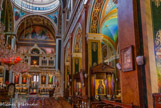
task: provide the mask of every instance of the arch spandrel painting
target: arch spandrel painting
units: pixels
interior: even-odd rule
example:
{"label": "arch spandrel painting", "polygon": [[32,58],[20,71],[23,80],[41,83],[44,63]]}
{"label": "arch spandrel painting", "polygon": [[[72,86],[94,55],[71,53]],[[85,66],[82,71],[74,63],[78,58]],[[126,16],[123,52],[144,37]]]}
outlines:
{"label": "arch spandrel painting", "polygon": [[47,29],[43,27],[39,26],[33,26],[33,27],[26,29],[21,35],[20,39],[24,39],[39,40],[54,40],[54,38],[51,32]]}

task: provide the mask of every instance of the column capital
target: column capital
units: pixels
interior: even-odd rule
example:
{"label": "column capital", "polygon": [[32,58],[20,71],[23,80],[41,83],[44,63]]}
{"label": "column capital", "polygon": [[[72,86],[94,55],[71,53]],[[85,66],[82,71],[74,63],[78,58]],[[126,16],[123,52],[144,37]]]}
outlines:
{"label": "column capital", "polygon": [[100,42],[103,38],[103,34],[97,33],[88,33],[87,35],[87,39],[90,40],[100,40]]}

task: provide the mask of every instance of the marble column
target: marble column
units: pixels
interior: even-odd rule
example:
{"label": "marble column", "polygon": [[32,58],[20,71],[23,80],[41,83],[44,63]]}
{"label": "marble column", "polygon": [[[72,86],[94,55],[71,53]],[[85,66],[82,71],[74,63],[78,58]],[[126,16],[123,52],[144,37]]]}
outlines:
{"label": "marble column", "polygon": [[64,44],[63,39],[65,35],[65,31],[66,27],[65,29],[66,25],[66,12],[67,11],[63,10],[62,19],[62,32],[61,30],[62,34],[61,49],[61,70],[60,68],[61,76],[61,82],[62,80],[61,85],[61,96],[63,96],[64,88]]}
{"label": "marble column", "polygon": [[41,84],[41,73],[39,73],[39,88]]}
{"label": "marble column", "polygon": [[12,83],[12,70],[10,70],[9,73],[9,83]]}
{"label": "marble column", "polygon": [[48,79],[49,75],[47,73],[46,78],[46,85],[48,85]]}
{"label": "marble column", "polygon": [[19,78],[19,84],[22,84],[22,75],[20,73]]}
{"label": "marble column", "polygon": [[14,72],[12,78],[12,83],[14,83],[15,76]]}

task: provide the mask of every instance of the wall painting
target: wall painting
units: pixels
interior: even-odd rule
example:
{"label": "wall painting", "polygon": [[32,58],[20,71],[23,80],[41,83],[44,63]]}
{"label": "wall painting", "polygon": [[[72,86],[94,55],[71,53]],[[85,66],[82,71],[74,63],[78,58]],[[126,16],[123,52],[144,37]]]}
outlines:
{"label": "wall painting", "polygon": [[54,40],[54,38],[51,32],[47,29],[43,27],[39,26],[35,26],[31,27],[27,29],[21,34],[21,38],[19,39],[26,39],[41,40]]}
{"label": "wall painting", "polygon": [[153,26],[154,46],[155,59],[157,71],[158,86],[159,90],[158,90],[160,94],[161,92],[161,17],[160,19],[161,15],[161,10],[160,1],[157,2],[157,0],[153,1],[155,0],[152,0],[152,12]]}

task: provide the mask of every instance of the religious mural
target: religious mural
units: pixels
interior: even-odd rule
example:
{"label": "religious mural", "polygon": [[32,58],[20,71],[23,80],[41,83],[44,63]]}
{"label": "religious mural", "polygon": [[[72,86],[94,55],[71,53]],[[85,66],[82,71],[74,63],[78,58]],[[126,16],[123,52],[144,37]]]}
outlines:
{"label": "religious mural", "polygon": [[98,43],[96,42],[92,42],[91,48],[92,46],[91,50],[92,48],[92,66],[96,66],[98,63]]}
{"label": "religious mural", "polygon": [[47,76],[43,75],[41,77],[41,84],[46,84],[46,77]]}
{"label": "religious mural", "polygon": [[70,70],[69,66],[64,67],[66,68],[65,75],[66,76],[65,79],[65,87],[68,88],[69,88],[70,84]]}
{"label": "religious mural", "polygon": [[47,29],[43,27],[39,26],[33,26],[33,27],[26,29],[22,34],[22,35],[20,39],[26,39],[41,40],[53,40],[54,39],[52,33]]}
{"label": "religious mural", "polygon": [[27,82],[27,78],[26,77],[22,77],[22,84],[26,84]]}
{"label": "religious mural", "polygon": [[77,82],[76,85],[76,91],[77,95],[81,95],[82,93],[81,82]]}
{"label": "religious mural", "polygon": [[16,8],[14,8],[14,13],[15,21],[16,21],[23,16],[27,14],[25,13],[20,10]]}
{"label": "religious mural", "polygon": [[74,52],[77,53],[81,52],[82,48],[82,32],[80,28],[79,28],[76,35],[75,39],[74,43],[75,41],[74,46]]}
{"label": "religious mural", "polygon": [[161,24],[157,22],[161,22],[161,17],[160,19],[161,15],[161,10],[160,1],[157,2],[157,0],[152,0],[152,13],[153,19],[152,17],[153,21],[153,25],[154,41],[155,57],[156,63],[158,82],[159,91],[161,94]]}
{"label": "religious mural", "polygon": [[14,80],[15,84],[19,84],[19,75],[15,75],[15,79]]}
{"label": "religious mural", "polygon": [[49,75],[49,79],[48,84],[53,84],[53,76],[51,75]]}
{"label": "religious mural", "polygon": [[75,73],[78,73],[79,71],[79,58],[76,58],[75,61]]}
{"label": "religious mural", "polygon": [[57,26],[58,18],[58,11],[52,14],[48,15],[48,17],[52,19],[55,23]]}

